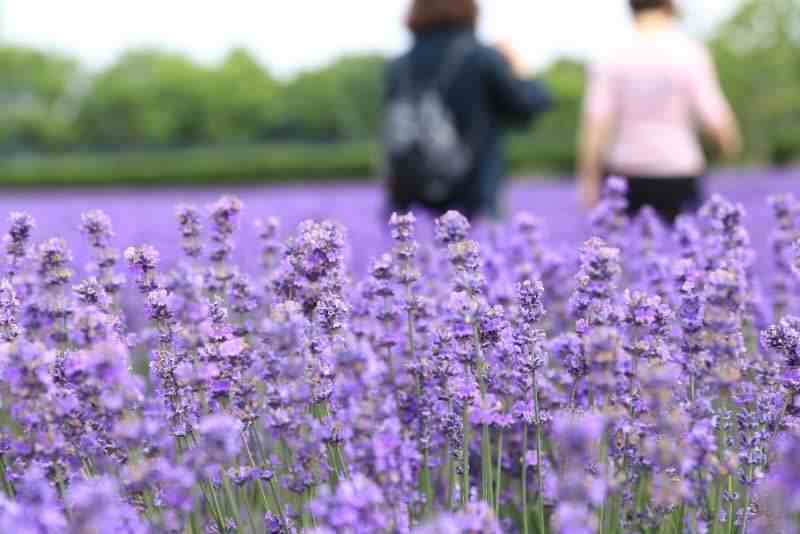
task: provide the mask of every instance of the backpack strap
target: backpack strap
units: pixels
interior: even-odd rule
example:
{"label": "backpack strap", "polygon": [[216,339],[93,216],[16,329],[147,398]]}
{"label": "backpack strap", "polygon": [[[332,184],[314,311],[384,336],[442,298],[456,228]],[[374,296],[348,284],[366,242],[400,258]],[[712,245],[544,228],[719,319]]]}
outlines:
{"label": "backpack strap", "polygon": [[[436,78],[431,82],[423,85],[436,89],[439,93],[448,88],[453,82],[469,55],[475,47],[474,38],[470,35],[465,35],[456,39],[448,48],[445,54],[445,61]],[[402,93],[407,94],[415,91],[419,85],[415,80],[413,74],[413,64],[410,52],[399,59],[397,65],[397,74],[398,84]]]}
{"label": "backpack strap", "polygon": [[416,84],[414,80],[413,73],[411,54],[407,52],[407,54],[398,59],[396,64],[398,85],[401,94],[410,94],[415,90]]}
{"label": "backpack strap", "polygon": [[439,76],[433,81],[433,86],[440,91],[446,90],[453,82],[466,61],[470,53],[474,50],[476,46],[472,35],[463,35],[455,40],[447,50],[444,64],[440,71]]}

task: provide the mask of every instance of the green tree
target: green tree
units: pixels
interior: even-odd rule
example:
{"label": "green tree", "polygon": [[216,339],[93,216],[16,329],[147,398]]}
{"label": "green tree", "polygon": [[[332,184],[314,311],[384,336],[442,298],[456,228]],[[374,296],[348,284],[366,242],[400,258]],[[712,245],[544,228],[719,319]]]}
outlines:
{"label": "green tree", "polygon": [[153,50],[138,50],[126,54],[114,65],[94,79],[89,91],[85,94],[77,121],[77,126],[82,140],[92,145],[131,146],[186,145],[203,142],[210,138],[209,127],[210,101],[213,88],[209,81],[213,75],[210,70],[199,66],[182,56]]}
{"label": "green tree", "polygon": [[279,126],[282,92],[282,87],[246,50],[238,49],[231,52],[220,67],[209,80],[209,122],[208,127],[209,141],[214,142],[251,141],[269,139]]}
{"label": "green tree", "polygon": [[282,103],[285,114],[283,118],[284,130],[288,135],[325,140],[343,140],[362,139],[376,134],[380,120],[382,102],[383,78],[385,59],[379,56],[368,55],[343,58],[327,67],[301,74],[287,85]]}
{"label": "green tree", "polygon": [[74,95],[78,87],[81,73],[77,62],[65,57],[22,47],[0,47],[0,145],[10,145],[27,149],[40,147],[59,148],[65,143],[74,107]]}
{"label": "green tree", "polygon": [[748,151],[751,158],[782,163],[800,155],[800,3],[795,0],[751,0],[744,3],[738,12],[719,29],[712,45],[723,85],[739,116],[746,135]]}

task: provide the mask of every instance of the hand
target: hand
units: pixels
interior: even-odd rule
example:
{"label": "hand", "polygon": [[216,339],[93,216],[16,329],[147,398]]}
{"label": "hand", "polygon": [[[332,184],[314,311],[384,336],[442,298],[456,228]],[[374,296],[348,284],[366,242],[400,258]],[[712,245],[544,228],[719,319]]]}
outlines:
{"label": "hand", "polygon": [[504,41],[496,44],[496,49],[504,56],[511,66],[514,73],[518,78],[524,78],[528,76],[529,70],[527,66],[521,57],[510,43]]}
{"label": "hand", "polygon": [[579,197],[582,204],[588,210],[594,209],[600,201],[601,193],[600,179],[596,176],[585,176],[580,179],[579,186]]}

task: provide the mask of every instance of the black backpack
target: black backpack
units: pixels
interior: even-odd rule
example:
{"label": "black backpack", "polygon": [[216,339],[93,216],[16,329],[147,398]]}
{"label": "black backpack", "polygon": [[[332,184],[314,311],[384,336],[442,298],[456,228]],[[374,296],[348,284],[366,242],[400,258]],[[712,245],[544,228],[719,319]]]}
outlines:
{"label": "black backpack", "polygon": [[413,78],[410,57],[405,57],[398,66],[400,79],[399,88],[387,103],[383,139],[387,169],[397,196],[426,205],[437,205],[452,199],[473,167],[475,158],[475,148],[470,138],[460,133],[453,114],[444,101],[444,94],[451,84],[470,53],[476,46],[474,39],[464,37],[453,42],[446,54],[446,60],[439,76],[427,84],[418,84]]}

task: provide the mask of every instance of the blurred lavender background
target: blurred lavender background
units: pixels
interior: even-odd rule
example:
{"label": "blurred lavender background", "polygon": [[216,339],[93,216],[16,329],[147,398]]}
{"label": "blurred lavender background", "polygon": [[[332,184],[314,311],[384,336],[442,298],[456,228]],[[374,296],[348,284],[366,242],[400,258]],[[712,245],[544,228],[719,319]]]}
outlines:
{"label": "blurred lavender background", "polygon": [[[172,265],[180,256],[179,238],[174,215],[175,205],[189,202],[203,208],[223,194],[235,194],[245,203],[242,227],[237,237],[237,263],[253,269],[257,264],[256,234],[252,224],[257,217],[276,216],[282,221],[282,234],[287,236],[301,220],[331,218],[346,225],[352,247],[350,258],[353,269],[358,273],[374,257],[388,247],[382,191],[376,184],[346,183],[336,185],[236,187],[134,189],[20,190],[6,191],[0,198],[0,213],[24,210],[32,214],[39,224],[34,237],[38,240],[54,236],[65,237],[73,247],[78,266],[86,260],[86,245],[78,230],[81,212],[101,207],[115,221],[116,247],[145,243],[158,244],[165,267]],[[800,191],[800,168],[770,171],[725,170],[714,174],[707,181],[708,194],[719,192],[732,200],[743,204],[748,214],[748,223],[763,269],[769,269],[767,229],[772,223],[767,198],[774,194]],[[530,179],[515,181],[506,194],[508,214],[526,211],[545,219],[549,243],[573,247],[586,236],[584,217],[571,182]]]}

